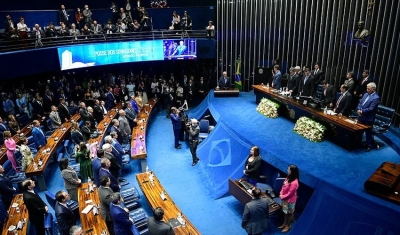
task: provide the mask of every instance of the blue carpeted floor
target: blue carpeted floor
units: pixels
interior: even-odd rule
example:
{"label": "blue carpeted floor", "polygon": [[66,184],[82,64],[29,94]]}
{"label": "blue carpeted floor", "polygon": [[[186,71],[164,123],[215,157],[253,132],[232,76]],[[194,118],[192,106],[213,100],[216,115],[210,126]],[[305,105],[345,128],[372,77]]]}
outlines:
{"label": "blue carpeted floor", "polygon": [[[338,194],[335,199],[341,198],[359,200],[368,204],[368,212],[376,214],[377,208],[384,210],[377,214],[389,212],[400,215],[400,208],[393,204],[375,197],[366,193],[363,188],[363,183],[383,161],[391,161],[396,162],[400,160],[398,154],[389,147],[367,153],[360,149],[350,152],[339,147],[327,141],[319,143],[312,143],[291,131],[295,123],[283,118],[271,119],[266,118],[256,112],[255,96],[252,92],[246,93],[242,92],[239,98],[214,98],[211,94],[198,108],[189,112],[189,117],[200,118],[204,111],[204,107],[208,108],[215,119],[220,125],[209,141],[205,140],[199,147],[199,153],[205,152],[206,146],[223,130],[230,135],[231,143],[239,143],[244,146],[257,145],[261,147],[262,158],[278,169],[285,171],[288,164],[294,163],[299,166],[301,172],[300,181],[317,190],[313,196],[305,213],[307,217],[301,216],[294,226],[301,223],[309,227],[310,234],[323,234],[323,229],[318,233],[313,230],[312,223],[322,223],[317,219],[319,207],[328,210],[332,209],[320,206],[323,195],[327,192],[326,188]],[[147,142],[148,156],[147,162],[150,168],[157,175],[167,192],[182,211],[194,224],[202,234],[208,235],[219,234],[247,234],[240,226],[242,213],[244,207],[233,197],[222,192],[223,197],[215,197],[212,186],[216,183],[207,170],[210,160],[207,155],[198,155],[201,159],[198,165],[193,167],[188,145],[184,142],[180,150],[174,148],[172,127],[170,119],[165,118],[165,110],[155,116],[148,128]],[[58,167],[54,163],[46,178],[48,188],[54,193],[63,187]],[[134,174],[141,171],[139,161],[131,161],[130,165],[125,167],[124,177],[138,188]],[[233,160],[239,158],[234,167],[235,171],[227,175],[238,175],[242,168],[240,164],[246,156],[241,152],[231,152]],[[269,229],[263,234],[282,234],[276,227],[279,222],[277,218],[271,218]],[[148,204],[141,194],[140,204],[151,214]],[[293,229],[290,234],[308,234],[298,233]],[[388,219],[391,224],[396,218]],[[227,185],[226,178],[221,178]],[[352,234],[340,232],[336,234]]]}

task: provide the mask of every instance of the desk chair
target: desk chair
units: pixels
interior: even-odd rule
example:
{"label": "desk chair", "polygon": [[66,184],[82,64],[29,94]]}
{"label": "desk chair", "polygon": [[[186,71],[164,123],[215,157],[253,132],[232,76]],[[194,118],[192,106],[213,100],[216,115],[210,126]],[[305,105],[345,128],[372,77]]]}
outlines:
{"label": "desk chair", "polygon": [[209,133],[209,121],[205,119],[201,119],[199,125],[200,130],[199,135],[199,140],[201,140],[201,141],[206,138],[208,137]]}
{"label": "desk chair", "polygon": [[52,213],[47,213],[45,216],[44,224],[45,232],[46,235],[51,235],[55,234],[54,231],[54,221]]}
{"label": "desk chair", "polygon": [[[394,116],[395,110],[389,107],[381,105],[378,106],[378,107],[376,116],[374,121],[372,130],[373,136],[378,135],[379,135],[388,131]],[[384,143],[376,141],[374,141],[375,149],[379,150],[381,146],[384,146]]]}
{"label": "desk chair", "polygon": [[139,208],[129,212],[129,217],[133,219],[134,223],[134,224],[140,232],[142,234],[146,234],[148,231],[147,225],[148,223],[148,216],[144,209],[143,208]]}
{"label": "desk chair", "polygon": [[322,101],[322,97],[323,97],[322,95],[324,91],[324,89],[323,85],[319,84],[317,87],[315,95],[315,98],[321,101]]}
{"label": "desk chair", "polygon": [[280,205],[281,205],[282,202],[279,196],[281,190],[284,182],[286,178],[276,178],[275,183],[274,181],[273,191],[275,195],[275,197],[273,197],[273,200]]}
{"label": "desk chair", "polygon": [[260,188],[261,191],[265,192],[273,197],[276,195],[273,189],[275,183],[277,178],[281,175],[280,174],[278,170],[276,170],[271,177],[270,183],[271,181],[272,183],[272,185],[265,182],[267,178],[266,176],[262,175],[260,175],[260,181],[264,181],[264,183],[262,182],[256,183],[256,187]]}

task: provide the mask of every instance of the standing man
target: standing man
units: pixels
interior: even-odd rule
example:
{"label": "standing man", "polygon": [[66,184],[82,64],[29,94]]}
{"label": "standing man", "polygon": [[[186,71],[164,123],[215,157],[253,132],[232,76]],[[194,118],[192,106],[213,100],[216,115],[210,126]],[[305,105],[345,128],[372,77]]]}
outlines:
{"label": "standing man", "polygon": [[52,104],[51,109],[52,111],[50,112],[49,117],[51,120],[52,125],[54,129],[59,128],[62,124],[62,119],[60,117],[58,112],[57,111],[57,107],[53,105]]}
{"label": "standing man", "polygon": [[355,89],[354,93],[355,99],[353,100],[354,106],[352,107],[357,107],[359,101],[363,96],[367,89],[367,85],[372,82],[373,82],[371,78],[369,76],[369,72],[368,70],[364,70],[362,74],[362,78],[363,77],[358,83]]}
{"label": "standing man", "polygon": [[114,95],[112,92],[113,91],[111,87],[108,88],[108,93],[106,95],[106,109],[109,110],[117,103]]}
{"label": "standing man", "polygon": [[114,225],[110,212],[111,194],[115,193],[114,192],[110,187],[111,181],[109,177],[107,176],[102,176],[100,179],[100,186],[98,189],[98,193],[100,201],[100,212],[101,216],[105,222],[108,230],[110,233],[110,235],[114,235]]}
{"label": "standing man", "polygon": [[3,204],[5,209],[8,210],[12,201],[14,193],[16,192],[16,190],[13,186],[11,181],[4,175],[4,169],[0,164],[0,190],[1,200]]}
{"label": "standing man", "polygon": [[39,195],[34,192],[35,182],[30,179],[27,179],[22,182],[23,191],[24,189],[23,196],[23,200],[26,207],[28,211],[29,219],[30,223],[35,227],[36,233],[38,235],[45,235],[44,222],[44,217],[48,212],[48,207],[40,197]]}
{"label": "standing man", "polygon": [[129,210],[126,208],[124,208],[120,205],[123,200],[119,192],[118,192],[111,194],[110,213],[110,214],[114,222],[114,230],[115,234],[128,235],[133,235],[132,230],[132,226],[134,226],[134,222],[132,218],[129,217]]}
{"label": "standing man", "polygon": [[245,205],[245,207],[242,219],[242,226],[246,231],[250,235],[261,235],[263,231],[267,228],[267,217],[269,213],[269,204],[267,198],[260,198],[261,194],[261,190],[255,186],[252,190],[252,193],[254,198],[249,202]]}
{"label": "standing man", "polygon": [[343,115],[348,116],[351,114],[351,110],[352,94],[349,92],[348,87],[347,85],[343,84],[340,88],[341,94],[336,103],[335,107],[333,111],[336,113],[339,113]]}
{"label": "standing man", "polygon": [[[362,97],[359,103],[357,108],[357,112],[359,116],[359,121],[363,124],[372,126],[374,122],[377,110],[380,103],[380,98],[378,94],[376,92],[376,84],[373,82],[369,83],[368,84],[366,90],[367,91]],[[366,151],[369,152],[372,146],[373,148],[374,145],[374,141],[372,133],[372,129],[365,130],[366,134]]]}
{"label": "standing man", "polygon": [[180,111],[175,107],[173,107],[171,108],[172,112],[170,115],[171,121],[172,121],[174,136],[174,145],[176,149],[181,149],[181,145],[179,142],[180,133],[182,126],[181,127]]}
{"label": "standing man", "polygon": [[[295,68],[291,67],[289,70],[290,75],[288,81],[287,85],[288,91],[293,95],[291,96],[296,96],[298,91],[298,77],[299,77],[295,70]],[[299,70],[301,68],[297,66]]]}
{"label": "standing man", "polygon": [[274,65],[272,72],[273,78],[272,83],[272,87],[275,89],[279,90],[281,87],[281,81],[282,75],[279,69],[279,65]]}
{"label": "standing man", "polygon": [[110,6],[109,9],[111,10],[113,18],[113,23],[116,24],[119,18],[119,13],[118,9],[119,9],[117,5],[116,5],[114,1],[112,1]]}
{"label": "standing man", "polygon": [[70,16],[66,10],[64,5],[61,5],[61,8],[59,12],[59,18],[60,26],[62,22],[63,23],[69,28],[70,28],[70,23],[69,18]]}
{"label": "standing man", "polygon": [[35,145],[36,149],[40,149],[42,147],[46,145],[46,139],[44,134],[40,127],[40,122],[38,120],[34,120],[33,123],[34,127],[32,131],[32,135],[34,138]]}
{"label": "standing man", "polygon": [[299,88],[300,96],[305,96],[312,97],[314,94],[314,87],[315,89],[314,82],[314,78],[310,71],[310,69],[306,67],[304,70],[304,77],[299,82]]}
{"label": "standing man", "polygon": [[190,151],[192,155],[192,161],[193,159],[192,166],[195,166],[198,162],[200,159],[197,157],[196,152],[199,140],[199,135],[200,129],[198,123],[199,122],[195,119],[191,119],[191,125],[188,132],[189,134],[189,139]]}
{"label": "standing man", "polygon": [[119,119],[118,117],[119,124],[119,128],[121,132],[122,142],[122,144],[126,144],[129,142],[129,138],[132,132],[132,130],[129,124],[129,122],[127,118],[126,117],[126,112],[122,109],[120,110],[119,111]]}
{"label": "standing man", "polygon": [[71,115],[68,108],[66,104],[65,98],[60,98],[60,103],[58,107],[58,110],[60,118],[63,121],[68,121],[70,119]]}
{"label": "standing man", "polygon": [[319,83],[320,84],[324,79],[324,72],[320,69],[319,64],[317,61],[314,65],[314,69],[311,73],[314,77],[314,81],[315,81],[314,83],[316,87],[315,86],[315,90]]}
{"label": "standing man", "polygon": [[329,83],[324,80],[321,83],[324,89],[322,96],[323,100],[324,100],[324,104],[329,108],[333,108],[334,107],[333,104],[336,94],[334,86],[330,85]]}
{"label": "standing man", "polygon": [[170,224],[169,224],[164,221],[163,222],[164,210],[160,207],[156,207],[153,211],[153,217],[149,217],[148,220],[148,226],[149,232],[150,234],[167,235],[174,235],[175,233]]}
{"label": "standing man", "polygon": [[59,229],[62,235],[69,235],[69,232],[72,226],[76,225],[76,222],[73,210],[70,207],[67,203],[69,199],[69,194],[62,190],[56,193],[55,197],[57,202],[56,203],[54,209],[58,224]]}
{"label": "standing man", "polygon": [[127,103],[127,108],[125,110],[127,120],[128,119],[129,125],[132,129],[133,128],[137,126],[137,121],[136,119],[137,115],[135,111],[132,106],[132,103],[130,102]]}
{"label": "standing man", "polygon": [[93,22],[92,17],[92,13],[88,6],[89,5],[85,5],[84,7],[83,14],[85,22],[85,24],[89,27],[91,26]]}
{"label": "standing man", "polygon": [[220,77],[219,82],[217,88],[222,89],[226,89],[224,90],[230,89],[231,84],[231,80],[230,77],[227,76],[227,72],[225,70],[222,77]]}

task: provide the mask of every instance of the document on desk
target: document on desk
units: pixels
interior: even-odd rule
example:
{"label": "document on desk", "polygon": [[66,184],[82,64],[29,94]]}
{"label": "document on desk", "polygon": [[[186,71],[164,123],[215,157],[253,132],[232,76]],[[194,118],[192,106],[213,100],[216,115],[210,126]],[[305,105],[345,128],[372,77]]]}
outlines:
{"label": "document on desk", "polygon": [[86,214],[90,212],[93,207],[93,205],[87,205],[84,210],[83,209],[81,213]]}

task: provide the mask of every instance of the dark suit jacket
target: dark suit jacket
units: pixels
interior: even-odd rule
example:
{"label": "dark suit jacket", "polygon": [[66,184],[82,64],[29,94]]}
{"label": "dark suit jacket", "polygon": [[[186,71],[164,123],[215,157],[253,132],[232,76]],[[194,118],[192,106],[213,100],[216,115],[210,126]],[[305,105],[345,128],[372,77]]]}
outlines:
{"label": "dark suit jacket", "polygon": [[304,74],[304,76],[299,82],[299,92],[301,92],[301,96],[312,96],[314,95],[315,87],[314,83],[314,79],[313,75],[310,75],[305,83],[304,82],[306,77]]}
{"label": "dark suit jacket", "polygon": [[220,77],[219,81],[219,85],[218,85],[220,89],[230,89],[231,85],[231,78],[229,77],[227,77],[227,81],[225,83],[225,79],[224,77]]}
{"label": "dark suit jacket", "polygon": [[67,208],[59,203],[60,202],[56,202],[54,209],[55,213],[58,222],[58,226],[61,233],[62,231],[62,235],[69,235],[69,231],[72,226],[77,224],[76,223],[76,222],[74,214],[71,208],[67,205],[69,207]]}
{"label": "dark suit jacket", "polygon": [[314,77],[314,83],[316,86],[321,83],[324,79],[324,76],[325,74],[320,68],[316,74],[315,75],[315,70],[312,70],[311,73]]}
{"label": "dark suit jacket", "polygon": [[175,233],[171,226],[167,223],[163,221],[158,221],[153,218],[155,217],[149,217],[148,220],[148,224],[149,234],[166,235],[174,235]]}
{"label": "dark suit jacket", "polygon": [[329,105],[331,102],[334,106],[334,100],[336,96],[336,94],[334,86],[330,85],[328,85],[328,87],[326,89],[326,94],[325,96],[323,91],[322,95],[323,99],[326,105],[329,107]]}
{"label": "dark suit jacket", "polygon": [[370,125],[374,122],[376,113],[379,105],[380,103],[380,99],[379,95],[375,92],[376,93],[371,94],[368,100],[365,102],[369,94],[367,93],[364,94],[359,103],[357,109],[362,111],[362,115],[359,117],[359,121],[365,124]]}
{"label": "dark suit jacket", "polygon": [[99,178],[103,177],[101,176],[105,176],[109,177],[111,182],[110,187],[114,192],[119,192],[120,190],[118,183],[118,180],[114,177],[110,171],[103,168],[100,168],[99,173]]}
{"label": "dark suit jacket", "polygon": [[262,198],[258,199],[253,199],[245,205],[245,207],[242,219],[242,226],[246,231],[249,234],[255,234],[260,233],[266,229],[267,227],[267,217],[269,213],[269,204],[267,198]]}
{"label": "dark suit jacket", "polygon": [[90,135],[94,133],[94,131],[90,129],[90,128],[85,125],[81,128],[81,130],[83,137],[84,141],[88,141],[90,139]]}
{"label": "dark suit jacket", "polygon": [[65,15],[62,10],[59,10],[59,22],[64,22],[68,28],[69,26],[69,20],[71,17],[75,17],[73,16],[72,16],[69,14],[67,10],[65,10],[66,14],[71,16],[67,17],[69,18],[67,19],[65,16]]}
{"label": "dark suit jacket", "polygon": [[112,219],[110,213],[110,207],[111,199],[110,195],[114,192],[111,187],[106,187],[100,186],[98,189],[98,193],[100,201],[100,214],[104,221],[112,221]]}
{"label": "dark suit jacket", "polygon": [[96,155],[96,158],[95,156],[92,162],[92,165],[94,177],[94,183],[98,186],[100,186],[100,181],[99,183],[100,178],[99,175],[99,171],[101,167],[100,157],[99,159]]}
{"label": "dark suit jacket", "polygon": [[297,95],[298,91],[299,79],[299,75],[297,74],[294,75],[290,77],[289,75],[288,83],[287,88],[288,86],[288,90],[292,90],[292,95]]}
{"label": "dark suit jacket", "polygon": [[99,123],[103,120],[104,115],[103,112],[101,105],[94,105],[93,109],[93,113],[94,117],[98,124]]}
{"label": "dark suit jacket", "polygon": [[12,183],[6,176],[2,175],[0,175],[0,191],[1,197],[4,207],[8,209],[10,206],[13,196],[16,191],[13,187]]}
{"label": "dark suit jacket", "polygon": [[348,90],[344,95],[344,96],[340,101],[337,105],[337,103],[334,105],[336,105],[335,109],[336,108],[335,112],[338,113],[340,113],[346,116],[348,116],[352,113],[351,112],[352,96],[350,92]]}
{"label": "dark suit jacket", "polygon": [[79,112],[80,116],[81,117],[83,121],[85,121],[89,120],[89,113],[88,113],[86,108],[80,108]]}
{"label": "dark suit jacket", "polygon": [[70,115],[69,110],[67,106],[65,104],[65,106],[61,104],[58,106],[58,110],[60,118],[62,121],[63,122],[64,122],[66,117],[68,120],[71,116],[71,113]]}
{"label": "dark suit jacket", "polygon": [[132,230],[132,226],[134,226],[131,220],[129,220],[129,214],[123,209],[119,206],[112,203],[110,203],[110,213],[112,218],[114,222],[114,228],[115,234],[133,235]]}
{"label": "dark suit jacket", "polygon": [[278,70],[277,70],[275,75],[273,77],[272,84],[274,89],[278,89],[278,91],[281,87],[281,83],[282,73]]}
{"label": "dark suit jacket", "polygon": [[366,92],[367,84],[368,84],[373,81],[372,80],[370,77],[367,77],[367,80],[365,81],[364,82],[365,78],[359,79],[358,82],[357,86],[355,90],[356,91],[356,95],[362,95]]}
{"label": "dark suit jacket", "polygon": [[34,127],[32,131],[32,135],[34,138],[35,146],[38,150],[39,146],[42,146],[46,145],[46,141],[44,133],[39,129],[41,128],[38,128]]}
{"label": "dark suit jacket", "polygon": [[44,227],[44,216],[46,213],[45,206],[47,206],[38,194],[29,192],[24,190],[23,195],[23,199],[24,203],[26,206],[28,211],[29,217],[30,222],[33,223],[36,228],[40,227]]}
{"label": "dark suit jacket", "polygon": [[[121,167],[118,162],[117,158],[111,153],[107,152],[105,152],[105,157],[110,160],[111,164],[109,171],[113,175],[115,179],[118,179],[119,175],[119,171],[121,168]],[[100,174],[99,177],[101,178]]]}
{"label": "dark suit jacket", "polygon": [[182,127],[181,120],[180,116],[173,113],[171,113],[170,116],[172,122],[173,128],[173,130],[180,130]]}
{"label": "dark suit jacket", "polygon": [[117,141],[121,143],[123,142],[122,135],[120,129],[121,128],[118,128],[113,125],[111,128],[110,132],[116,132],[118,136],[117,140],[119,140]]}
{"label": "dark suit jacket", "polygon": [[42,104],[40,101],[40,105],[36,100],[32,102],[33,117],[36,118],[37,118],[37,115],[44,116],[44,109]]}
{"label": "dark suit jacket", "polygon": [[84,142],[84,138],[82,133],[80,132],[74,131],[72,132],[71,133],[71,137],[72,141],[76,144],[80,144],[80,142]]}
{"label": "dark suit jacket", "polygon": [[105,105],[107,110],[110,110],[113,106],[114,108],[115,103],[113,102],[115,102],[115,98],[114,95],[109,92],[106,95]]}

